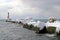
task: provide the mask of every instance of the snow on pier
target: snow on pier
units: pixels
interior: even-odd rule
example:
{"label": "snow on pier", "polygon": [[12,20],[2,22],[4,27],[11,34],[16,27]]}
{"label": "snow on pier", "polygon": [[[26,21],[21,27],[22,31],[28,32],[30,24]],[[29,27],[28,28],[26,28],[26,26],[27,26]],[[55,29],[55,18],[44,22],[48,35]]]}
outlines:
{"label": "snow on pier", "polygon": [[46,22],[48,23],[46,23],[46,27],[47,27],[51,26],[56,27],[56,32],[59,32],[60,30],[60,21],[56,21],[53,23]]}
{"label": "snow on pier", "polygon": [[[35,29],[38,30],[38,33],[39,31],[44,29],[45,26],[47,30],[48,27],[56,27],[56,28],[55,32],[59,33],[60,31],[60,21],[57,20],[53,18],[49,18],[47,22],[45,23],[38,20],[39,21],[36,21],[32,18],[30,17],[28,17],[22,20],[17,20],[19,19],[14,20],[10,20],[12,21],[10,22],[17,23],[21,22],[23,26],[24,24],[24,27],[27,26],[27,28],[32,29],[33,27],[34,31]],[[32,25],[33,25],[34,26],[32,26]],[[53,31],[53,30],[52,29],[52,31]]]}

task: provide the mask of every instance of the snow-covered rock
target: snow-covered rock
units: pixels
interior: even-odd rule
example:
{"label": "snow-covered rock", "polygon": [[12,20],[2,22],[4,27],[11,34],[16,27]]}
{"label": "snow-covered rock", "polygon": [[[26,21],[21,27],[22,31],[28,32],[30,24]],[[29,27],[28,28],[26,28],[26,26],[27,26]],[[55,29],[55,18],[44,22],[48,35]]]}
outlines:
{"label": "snow-covered rock", "polygon": [[38,22],[34,25],[40,28],[41,31],[44,27],[45,25],[45,23],[44,22],[38,21],[36,21]]}
{"label": "snow-covered rock", "polygon": [[[39,30],[37,29],[42,30],[44,28],[45,24],[45,23],[40,21],[36,21],[30,17],[26,17],[28,18],[24,19],[23,23],[25,28],[26,25],[27,28],[30,28],[34,30]],[[27,27],[27,26],[28,26],[29,27]]]}
{"label": "snow-covered rock", "polygon": [[22,21],[23,23],[24,24],[28,24],[32,19],[33,21],[32,17],[28,17],[26,18]]}
{"label": "snow-covered rock", "polygon": [[56,27],[56,32],[59,32],[60,30],[60,21],[54,21],[53,23],[47,22],[46,24],[46,28],[51,26]]}
{"label": "snow-covered rock", "polygon": [[14,20],[18,23],[21,21],[18,19]]}
{"label": "snow-covered rock", "polygon": [[28,25],[32,25],[31,24],[35,26],[33,27],[38,27],[41,31],[44,27],[45,25],[45,23],[38,21],[37,22],[33,21],[34,22],[29,22]]}
{"label": "snow-covered rock", "polygon": [[32,20],[26,23],[29,25],[32,25],[30,24],[35,25],[37,22],[33,20]]}
{"label": "snow-covered rock", "polygon": [[55,17],[51,17],[47,20],[51,23],[52,23],[56,21],[57,19]]}

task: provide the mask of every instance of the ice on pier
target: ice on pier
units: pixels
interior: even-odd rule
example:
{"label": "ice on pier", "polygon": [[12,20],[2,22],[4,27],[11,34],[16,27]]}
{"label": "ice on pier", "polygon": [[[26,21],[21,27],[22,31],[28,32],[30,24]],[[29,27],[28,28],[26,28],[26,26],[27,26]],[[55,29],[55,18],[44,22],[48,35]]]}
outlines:
{"label": "ice on pier", "polygon": [[45,23],[40,21],[36,21],[38,22],[34,25],[40,28],[41,31],[45,26]]}
{"label": "ice on pier", "polygon": [[33,21],[32,17],[28,17],[24,19],[23,22],[24,24],[28,24],[32,19]]}
{"label": "ice on pier", "polygon": [[[46,28],[52,26],[52,27],[56,27],[56,32],[58,32],[59,34],[60,28],[60,21],[57,20],[53,18],[51,18],[46,24]],[[54,23],[53,21],[54,19]]]}
{"label": "ice on pier", "polygon": [[26,20],[25,18],[23,23],[29,25],[34,25],[32,26],[40,28],[41,31],[44,27],[45,25],[45,23],[40,21],[36,21],[31,17],[27,17]]}
{"label": "ice on pier", "polygon": [[54,21],[56,22],[52,23],[47,22],[46,24],[46,28],[50,26],[56,27],[56,32],[59,32],[60,30],[60,21]]}
{"label": "ice on pier", "polygon": [[17,21],[14,19],[10,20],[13,21]]}
{"label": "ice on pier", "polygon": [[33,20],[30,21],[26,24],[30,25],[33,24],[31,25],[35,25],[37,22]]}
{"label": "ice on pier", "polygon": [[39,21],[35,22],[37,21],[31,21],[27,24],[30,25],[31,25],[31,24],[35,26],[33,27],[37,27],[41,30],[44,28],[45,24],[44,22]]}
{"label": "ice on pier", "polygon": [[16,19],[15,21],[19,23],[20,21],[20,19]]}

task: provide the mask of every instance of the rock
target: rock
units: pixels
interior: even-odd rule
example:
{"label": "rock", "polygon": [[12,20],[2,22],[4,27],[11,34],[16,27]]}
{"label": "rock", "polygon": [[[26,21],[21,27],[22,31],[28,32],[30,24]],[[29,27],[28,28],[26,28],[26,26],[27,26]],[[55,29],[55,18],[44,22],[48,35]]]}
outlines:
{"label": "rock", "polygon": [[37,33],[39,33],[40,29],[38,27],[34,27],[34,31]]}
{"label": "rock", "polygon": [[28,30],[29,29],[33,30],[34,26],[34,24],[33,26],[32,24],[28,26]]}
{"label": "rock", "polygon": [[19,24],[23,24],[20,20]]}
{"label": "rock", "polygon": [[15,21],[10,21],[13,23],[15,23]]}
{"label": "rock", "polygon": [[32,25],[24,24],[23,27],[29,29],[29,30],[33,30],[34,26],[31,24]]}
{"label": "rock", "polygon": [[47,32],[47,33],[51,34],[55,33],[56,29],[56,27],[50,26],[46,28]]}
{"label": "rock", "polygon": [[27,28],[28,26],[28,24],[23,24],[23,28]]}
{"label": "rock", "polygon": [[24,24],[23,27],[28,29],[31,30],[38,32],[39,32],[39,28],[38,27],[34,27],[34,25],[30,24],[32,25]]}
{"label": "rock", "polygon": [[52,22],[56,21],[56,18],[52,17],[51,17],[47,20],[51,23],[54,23]]}
{"label": "rock", "polygon": [[44,34],[47,33],[46,27],[45,25],[43,29],[39,31],[40,34]]}

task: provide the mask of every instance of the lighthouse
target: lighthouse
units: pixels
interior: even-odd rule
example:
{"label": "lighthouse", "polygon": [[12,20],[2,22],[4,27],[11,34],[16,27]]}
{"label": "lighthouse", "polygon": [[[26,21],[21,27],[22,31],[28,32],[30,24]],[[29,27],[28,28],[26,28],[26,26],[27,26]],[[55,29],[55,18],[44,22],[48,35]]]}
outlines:
{"label": "lighthouse", "polygon": [[10,16],[8,11],[6,23],[8,20],[8,22],[11,21]]}
{"label": "lighthouse", "polygon": [[9,19],[9,11],[8,14],[7,19]]}

